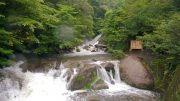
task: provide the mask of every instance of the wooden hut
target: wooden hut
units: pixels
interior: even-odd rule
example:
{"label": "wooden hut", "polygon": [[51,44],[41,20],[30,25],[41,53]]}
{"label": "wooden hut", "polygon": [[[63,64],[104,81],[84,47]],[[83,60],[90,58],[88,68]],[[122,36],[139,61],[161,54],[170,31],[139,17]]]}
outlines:
{"label": "wooden hut", "polygon": [[130,51],[132,51],[132,49],[141,49],[142,52],[143,50],[143,45],[139,44],[141,43],[141,40],[131,40],[130,47]]}

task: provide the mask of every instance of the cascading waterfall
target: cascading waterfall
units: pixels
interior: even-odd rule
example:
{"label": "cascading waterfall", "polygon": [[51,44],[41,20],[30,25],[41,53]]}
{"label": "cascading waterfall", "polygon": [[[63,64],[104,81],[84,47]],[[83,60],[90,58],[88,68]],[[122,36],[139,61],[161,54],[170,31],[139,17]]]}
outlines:
{"label": "cascading waterfall", "polygon": [[120,83],[120,79],[119,66],[119,61],[112,61],[110,62],[114,63],[115,67],[114,66],[115,72],[115,82]]}
{"label": "cascading waterfall", "polygon": [[[73,49],[73,53],[65,54],[63,55],[67,56],[71,56],[69,57],[74,56],[82,56],[89,55],[104,54],[109,54],[105,52],[103,52],[107,49],[105,48],[96,48],[95,45],[99,43],[98,39],[100,38],[102,34],[99,35],[97,35],[92,41],[84,40],[86,41],[82,44],[84,45],[78,46],[78,47],[80,51],[81,52],[77,52],[76,46],[75,49],[74,51]],[[84,49],[85,46],[89,48],[88,49]]]}
{"label": "cascading waterfall", "polygon": [[[113,77],[112,70],[109,71],[111,72],[107,72],[104,67],[103,67],[99,64],[104,63],[102,61],[98,61],[91,64],[96,64],[100,66],[100,67],[102,67],[97,70],[98,72],[97,73],[98,77],[100,75],[103,77],[101,78],[105,80],[105,81],[110,83],[111,81],[112,80],[116,82],[116,83],[120,83],[121,81],[120,80],[119,65],[120,61],[119,60],[116,60],[112,61],[107,61],[105,62],[110,62],[114,64],[115,75],[114,79]],[[99,72],[100,70],[100,74]]]}
{"label": "cascading waterfall", "polygon": [[109,77],[107,72],[106,72],[105,68],[101,68],[99,69],[101,74],[102,78],[103,79],[108,82],[110,82],[110,77]]}
{"label": "cascading waterfall", "polygon": [[[78,68],[68,68],[64,67],[62,61],[58,69],[55,69],[56,67],[57,62],[55,62],[52,68],[47,72],[37,73],[39,72],[32,72],[28,71],[26,72],[22,72],[22,70],[19,66],[24,62],[20,61],[16,63],[12,65],[12,66],[1,69],[0,70],[0,74],[4,75],[0,79],[0,101],[86,101],[90,99],[96,99],[102,101],[111,101],[109,100],[116,101],[156,101],[159,99],[159,95],[156,93],[152,93],[151,91],[145,90],[141,90],[130,86],[126,84],[120,79],[119,66],[120,61],[119,60],[116,60],[112,61],[107,61],[105,62],[110,62],[114,64],[115,77],[114,75],[113,77],[113,73],[111,69],[109,73],[102,67],[97,69],[97,76],[101,77],[108,85],[110,89],[96,90],[82,90],[70,91],[71,83],[73,78],[78,74],[77,69]],[[83,54],[83,51],[79,53],[77,52],[67,55],[72,55],[72,56],[88,54],[95,54],[89,51],[89,53],[85,52]],[[94,46],[101,35],[100,35],[94,40],[85,44],[88,44],[93,43],[92,49]],[[100,66],[101,62],[103,61],[97,61],[89,64],[96,64]],[[69,75],[71,75],[71,76],[68,82],[67,80]],[[100,54],[108,54],[106,53],[101,51]],[[111,84],[111,81],[114,81],[114,84]],[[96,54],[98,53],[97,51]]]}
{"label": "cascading waterfall", "polygon": [[98,42],[98,39],[103,35],[101,34],[99,35],[98,35],[91,41],[85,40],[84,45],[95,44],[99,43]]}
{"label": "cascading waterfall", "polygon": [[75,75],[77,74],[76,69],[76,68],[73,69],[73,75],[71,71],[71,75],[72,75],[68,83],[67,84],[67,89],[70,90],[71,88],[71,82]]}
{"label": "cascading waterfall", "polygon": [[[68,73],[66,73],[72,70],[68,68],[59,68],[58,70],[54,69],[49,70],[47,73],[37,73],[29,72],[29,71],[24,73],[23,74],[22,69],[19,68],[19,63],[16,64],[16,65],[9,67],[0,70],[3,75],[6,75],[7,73],[11,73],[7,75],[12,75],[14,76],[9,78],[9,77],[1,79],[0,88],[0,101],[53,101],[85,101],[90,98],[95,98],[100,100],[101,101],[107,101],[111,100],[118,101],[120,100],[125,101],[137,101],[132,99],[128,100],[129,96],[140,96],[142,100],[143,99],[148,101],[148,97],[151,96],[155,96],[154,94],[150,92],[150,91],[137,89],[130,86],[122,82],[120,82],[120,78],[115,77],[113,79],[112,72],[111,70],[109,76],[108,73],[104,68],[101,68],[97,69],[98,73],[98,75],[102,75],[102,79],[109,85],[109,89],[100,90],[96,90],[92,91],[85,90],[69,91],[72,78],[77,74],[76,69],[74,67],[73,72],[71,77],[69,81],[67,81]],[[115,68],[117,67],[116,62],[117,64],[120,62],[116,61],[111,61],[115,66]],[[115,75],[119,76],[119,70],[115,69]],[[112,79],[115,81],[115,86],[110,83]],[[84,92],[88,93],[85,97],[80,94]],[[62,63],[61,63],[60,67],[64,67]],[[99,61],[94,64],[102,63]],[[116,99],[112,98],[116,97]],[[127,100],[122,100],[125,99]]]}
{"label": "cascading waterfall", "polygon": [[[67,80],[67,72],[71,69],[66,68],[62,68],[58,70],[52,69],[48,71],[50,72],[44,73],[35,73],[29,72],[23,73],[21,69],[19,67],[17,63],[15,66],[5,68],[2,70],[0,70],[3,75],[6,75],[6,72],[10,72],[12,73],[7,75],[15,75],[13,79],[9,78],[7,78],[1,79],[0,88],[0,101],[52,101],[50,100],[57,101],[65,101],[67,100],[69,95],[71,95],[72,92],[68,90],[67,89],[66,87],[68,83]],[[21,82],[16,79],[19,79],[19,76],[23,79]],[[19,73],[18,76],[14,74]],[[62,63],[61,66],[63,66]]]}

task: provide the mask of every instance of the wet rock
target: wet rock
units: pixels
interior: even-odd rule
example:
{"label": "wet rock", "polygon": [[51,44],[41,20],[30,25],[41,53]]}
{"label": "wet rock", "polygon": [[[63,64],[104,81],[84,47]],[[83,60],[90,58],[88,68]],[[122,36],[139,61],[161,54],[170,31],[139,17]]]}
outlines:
{"label": "wet rock", "polygon": [[89,46],[94,46],[91,44],[89,44]]}
{"label": "wet rock", "polygon": [[101,44],[96,44],[95,47],[98,48],[107,48],[105,45]]}
{"label": "wet rock", "polygon": [[86,68],[88,69],[83,70],[76,75],[72,80],[71,85],[71,89],[72,91],[77,90],[79,90],[83,88],[88,88],[88,85],[90,88],[90,85],[95,77],[97,76],[97,68],[101,68],[100,67],[96,65],[96,66]]}
{"label": "wet rock", "polygon": [[115,85],[115,82],[112,80],[111,79],[111,84]]}
{"label": "wet rock", "polygon": [[60,50],[59,53],[64,53],[64,51],[62,50]]}
{"label": "wet rock", "polygon": [[72,46],[68,46],[69,49],[76,49]]}
{"label": "wet rock", "polygon": [[99,78],[91,85],[91,88],[95,90],[108,89],[109,88],[107,84],[105,83],[103,79]]}
{"label": "wet rock", "polygon": [[80,49],[78,48],[75,50],[78,52],[80,52]]}
{"label": "wet rock", "polygon": [[101,65],[108,71],[113,70],[114,72],[114,64],[110,62],[105,62],[107,63],[103,63],[99,64]]}
{"label": "wet rock", "polygon": [[98,58],[94,58],[91,60],[95,61],[99,61],[99,59]]}
{"label": "wet rock", "polygon": [[123,60],[121,60],[120,65],[120,74],[122,79],[127,83],[132,86],[143,89],[153,89],[154,85],[153,86],[154,82],[153,77],[151,73],[147,71],[145,67],[142,64],[137,57],[131,56],[126,56],[128,57]]}
{"label": "wet rock", "polygon": [[90,47],[86,45],[82,48],[88,50],[89,50]]}
{"label": "wet rock", "polygon": [[68,74],[67,82],[68,81],[69,81],[72,75],[72,69],[67,72]]}
{"label": "wet rock", "polygon": [[90,52],[96,52],[94,49]]}
{"label": "wet rock", "polygon": [[93,99],[89,99],[89,100],[86,101],[99,101],[101,100]]}
{"label": "wet rock", "polygon": [[71,46],[68,46],[68,48],[61,50],[59,50],[59,53],[66,53],[73,52],[74,49],[75,51],[75,47]]}

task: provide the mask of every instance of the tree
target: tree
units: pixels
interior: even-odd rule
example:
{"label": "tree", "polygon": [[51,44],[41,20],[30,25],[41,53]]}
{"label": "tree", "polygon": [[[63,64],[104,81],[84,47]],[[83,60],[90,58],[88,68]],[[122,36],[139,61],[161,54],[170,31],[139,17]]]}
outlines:
{"label": "tree", "polygon": [[[0,59],[0,63],[1,67],[3,65],[7,65],[12,63],[12,61],[8,61],[8,57],[13,54],[14,51],[12,50],[13,42],[15,42],[15,38],[12,37],[12,32],[9,32],[4,29],[2,25],[3,24],[2,22],[4,21],[5,17],[4,15],[0,14],[0,19],[1,17],[0,23],[1,21],[0,26],[0,47],[1,45],[0,50],[0,57],[1,55]],[[4,2],[0,2],[0,5],[5,5],[5,4]]]}
{"label": "tree", "polygon": [[161,23],[161,25],[159,25],[156,31],[155,30],[153,34],[147,34],[147,32],[143,38],[145,46],[149,47],[156,53],[162,55],[162,53],[166,54],[168,55],[163,55],[163,56],[165,59],[173,64],[179,64],[180,54],[180,40],[179,42],[180,36],[180,14],[176,13],[170,17],[171,18]]}

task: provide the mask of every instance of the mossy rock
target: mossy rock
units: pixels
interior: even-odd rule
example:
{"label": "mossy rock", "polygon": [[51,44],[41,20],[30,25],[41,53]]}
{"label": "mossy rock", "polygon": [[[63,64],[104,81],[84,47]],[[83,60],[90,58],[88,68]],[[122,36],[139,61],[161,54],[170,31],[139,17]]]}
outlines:
{"label": "mossy rock", "polygon": [[82,71],[75,76],[72,80],[71,85],[71,89],[72,91],[76,90],[85,89],[89,89],[91,86],[91,82],[92,84],[94,80],[95,81],[96,78],[97,80],[97,69],[101,67],[97,66],[93,66],[95,67],[90,67]]}
{"label": "mossy rock", "polygon": [[103,79],[99,78],[91,85],[92,89],[96,90],[107,89],[109,88],[107,84],[105,83]]}

